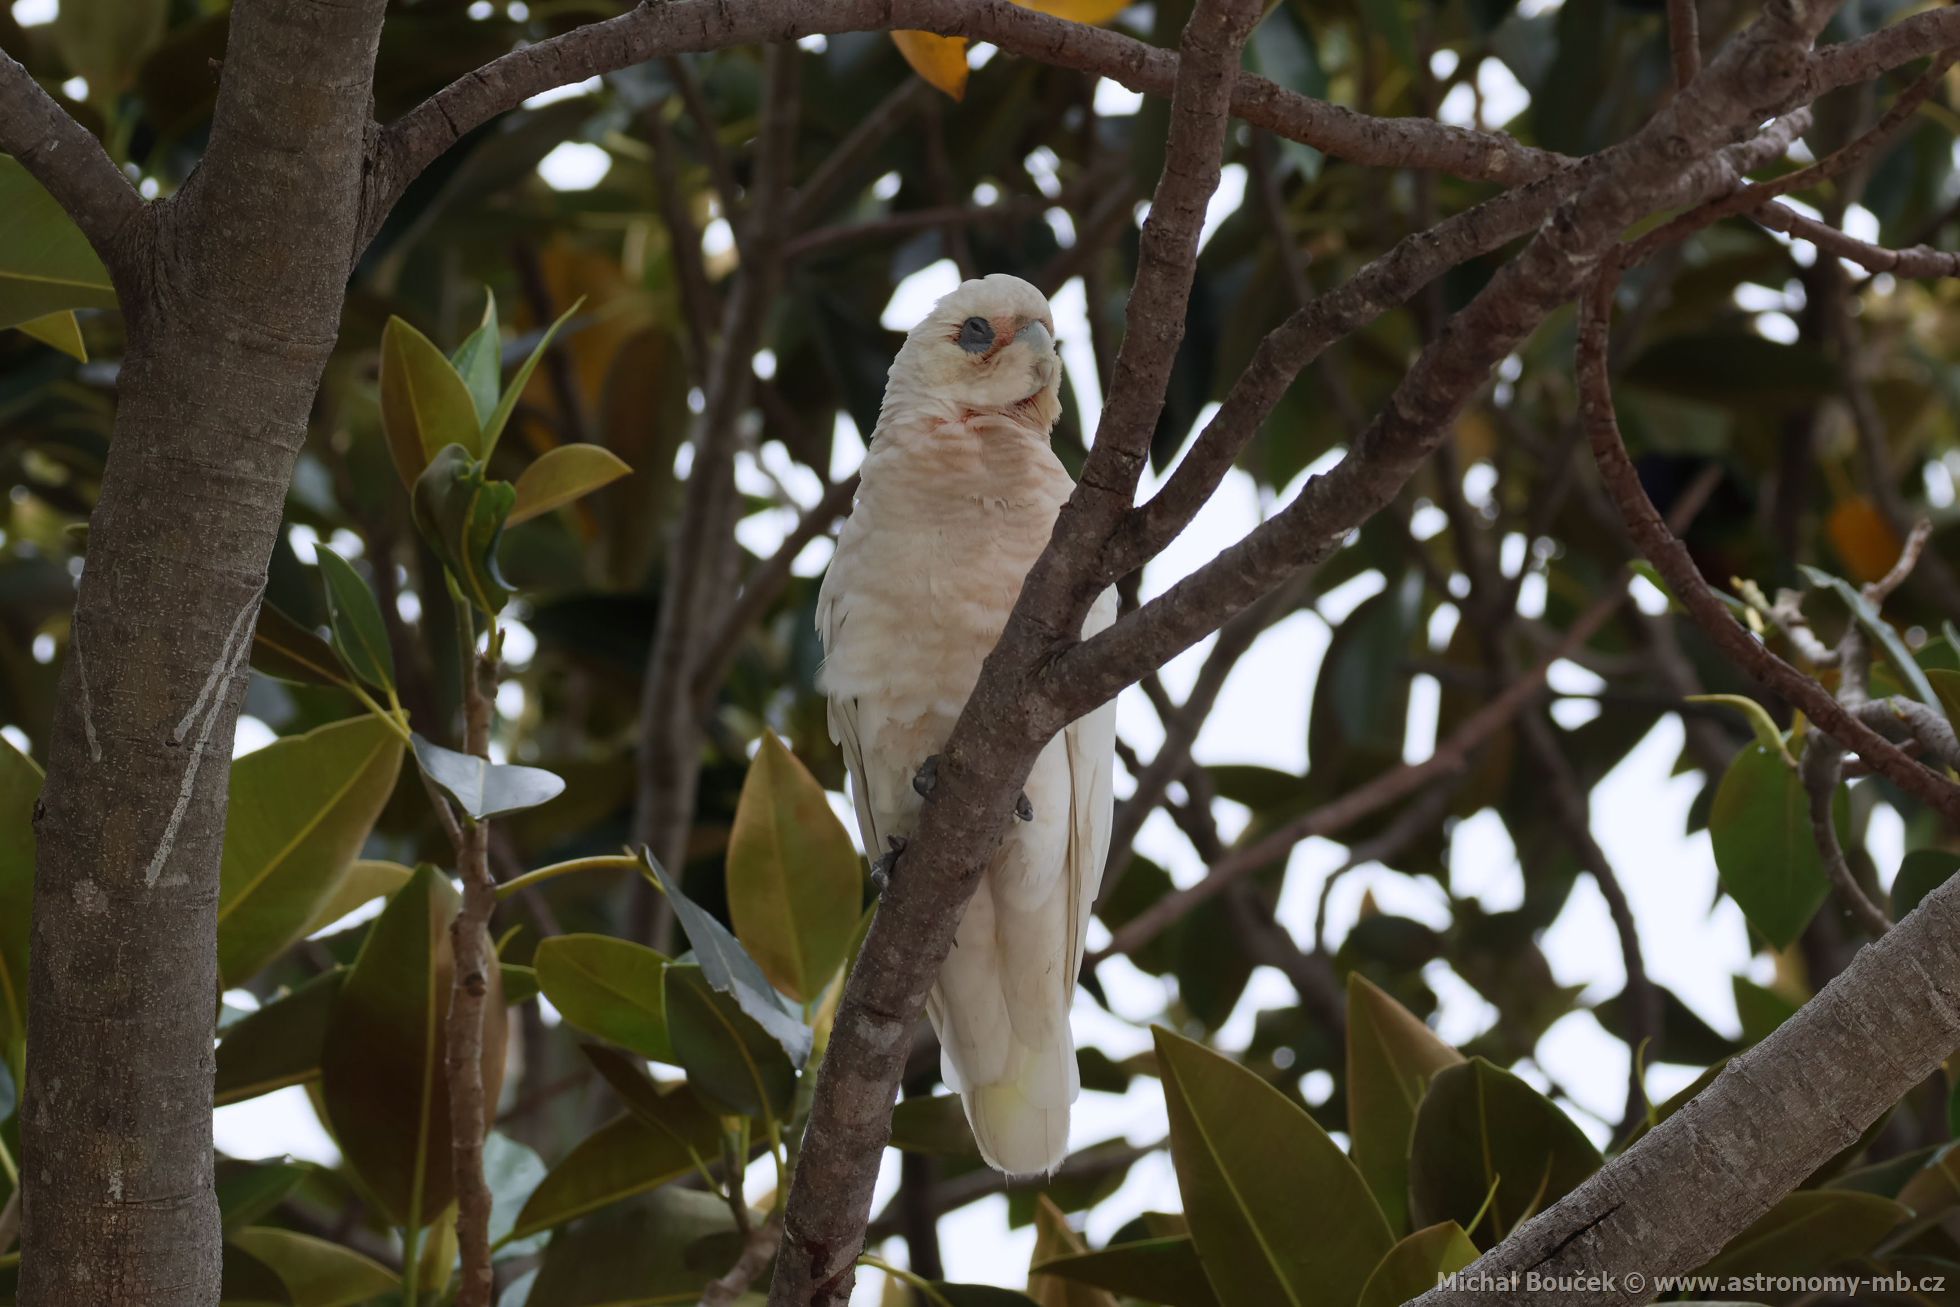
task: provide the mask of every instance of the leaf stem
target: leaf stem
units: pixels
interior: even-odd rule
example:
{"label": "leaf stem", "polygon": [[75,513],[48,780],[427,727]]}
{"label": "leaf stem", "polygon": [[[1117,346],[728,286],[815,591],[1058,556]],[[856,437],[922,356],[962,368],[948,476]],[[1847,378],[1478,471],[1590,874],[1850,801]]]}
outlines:
{"label": "leaf stem", "polygon": [[870,1267],[910,1285],[934,1307],[952,1307],[951,1302],[934,1288],[930,1282],[913,1272],[896,1266],[870,1254],[859,1254],[858,1264]]}
{"label": "leaf stem", "polygon": [[553,864],[527,872],[502,883],[497,887],[496,894],[500,901],[509,898],[518,892],[557,877],[589,870],[610,869],[623,869],[638,870],[642,865],[639,858],[625,855],[596,855]]}

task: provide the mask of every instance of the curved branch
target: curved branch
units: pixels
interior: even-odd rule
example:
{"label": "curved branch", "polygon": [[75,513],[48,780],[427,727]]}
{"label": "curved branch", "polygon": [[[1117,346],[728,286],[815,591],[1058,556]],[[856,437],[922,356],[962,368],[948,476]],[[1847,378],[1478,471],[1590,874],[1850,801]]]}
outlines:
{"label": "curved branch", "polygon": [[[833,0],[819,6],[782,0],[670,0],[641,4],[631,11],[506,54],[442,89],[386,129],[379,144],[371,231],[412,179],[464,135],[534,94],[658,57],[744,44],[790,42],[810,35],[898,29],[924,30],[991,42],[1007,52],[1110,78],[1134,91],[1168,97],[1178,79],[1178,56],[1117,32],[1068,22],[1001,0]],[[1345,160],[1373,166],[1433,169],[1469,179],[1514,184],[1545,175],[1571,162],[1565,156],[1523,145],[1507,135],[1448,126],[1428,119],[1374,117],[1297,94],[1257,76],[1241,74],[1231,97],[1232,115]]]}
{"label": "curved branch", "polygon": [[0,50],[0,151],[13,156],[52,196],[85,235],[96,252],[114,272],[122,264],[121,245],[127,224],[144,210],[144,202],[95,137],[61,107],[17,60]]}

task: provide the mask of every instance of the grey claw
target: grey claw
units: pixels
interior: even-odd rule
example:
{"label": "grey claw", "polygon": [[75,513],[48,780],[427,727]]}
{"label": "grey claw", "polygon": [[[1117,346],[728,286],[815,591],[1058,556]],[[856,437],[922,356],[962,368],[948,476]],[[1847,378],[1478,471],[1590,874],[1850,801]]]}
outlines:
{"label": "grey claw", "polygon": [[880,897],[887,889],[896,870],[898,860],[908,843],[903,836],[887,836],[888,851],[876,859],[871,865],[870,876],[874,888]]}
{"label": "grey claw", "polygon": [[1035,814],[1032,805],[1025,792],[1025,790],[1017,794],[1014,810],[1015,816],[1024,822],[1033,822]]}
{"label": "grey claw", "polygon": [[915,775],[912,782],[915,792],[923,798],[929,798],[936,786],[939,755],[928,756]]}

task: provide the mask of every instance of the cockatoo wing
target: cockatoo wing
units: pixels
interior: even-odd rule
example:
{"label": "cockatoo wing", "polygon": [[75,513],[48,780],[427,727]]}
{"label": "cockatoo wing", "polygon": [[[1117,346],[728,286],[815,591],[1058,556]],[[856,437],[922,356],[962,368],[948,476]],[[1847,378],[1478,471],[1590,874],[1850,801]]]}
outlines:
{"label": "cockatoo wing", "polygon": [[[1116,705],[1113,699],[1066,727],[1063,734],[1071,780],[1071,832],[1068,854],[1069,918],[1074,928],[1067,960],[1070,1001],[1079,972],[1091,913],[1106,868],[1113,817],[1113,783]],[[1108,628],[1115,620],[1118,603],[1113,589],[1100,596],[1085,621],[1083,635],[1086,639]]]}

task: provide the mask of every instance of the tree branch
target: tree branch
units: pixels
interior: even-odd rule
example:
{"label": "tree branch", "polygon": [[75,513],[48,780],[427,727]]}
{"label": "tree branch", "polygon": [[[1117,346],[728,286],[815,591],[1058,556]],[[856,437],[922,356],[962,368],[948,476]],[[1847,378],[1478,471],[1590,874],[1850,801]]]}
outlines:
{"label": "tree branch", "polygon": [[[378,147],[370,235],[408,183],[463,135],[534,94],[658,57],[743,44],[788,43],[809,35],[899,29],[925,30],[990,42],[1006,52],[1109,78],[1137,92],[1168,96],[1178,80],[1178,57],[1117,32],[1066,22],[1002,0],[830,0],[822,5],[792,5],[780,0],[671,0],[661,4],[642,3],[629,12],[522,48],[478,68],[423,102],[385,130]],[[1523,145],[1506,135],[1453,127],[1423,119],[1372,117],[1283,89],[1249,73],[1240,77],[1231,102],[1233,115],[1346,160],[1372,166],[1434,169],[1469,179],[1513,184],[1547,174],[1570,162],[1563,156]]]}
{"label": "tree branch", "polygon": [[127,177],[118,169],[95,137],[63,109],[15,59],[0,50],[0,151],[13,156],[50,194],[76,224],[113,274],[120,275],[131,269],[124,248],[129,224],[145,211],[145,205]]}
{"label": "tree branch", "polygon": [[1183,324],[1207,200],[1217,185],[1241,51],[1261,13],[1257,0],[1201,0],[1184,30],[1164,168],[1140,241],[1140,263],[1114,385],[1079,487],[1065,508],[942,752],[938,781],[847,982],[823,1063],[788,1206],[785,1237],[771,1294],[772,1307],[841,1304],[848,1300],[906,1050],[963,909],[1037,754],[1059,727],[1027,693],[1029,676],[1060,630],[1074,636],[1100,586],[1087,564],[1128,506],[1163,396]]}
{"label": "tree branch", "polygon": [[1820,684],[1780,658],[1736,622],[1703,577],[1679,538],[1668,528],[1648,498],[1622,441],[1613,407],[1605,361],[1611,301],[1616,278],[1603,275],[1582,306],[1577,373],[1587,427],[1601,476],[1633,539],[1711,640],[1738,668],[1804,711],[1816,725],[1861,755],[1871,767],[1906,792],[1954,820],[1960,820],[1960,787],[1924,768],[1837,703]]}
{"label": "tree branch", "polygon": [[1830,46],[1817,52],[1805,95],[1813,100],[1834,89],[1871,80],[1890,69],[1960,44],[1960,10],[1945,7],[1919,13],[1863,38]]}

